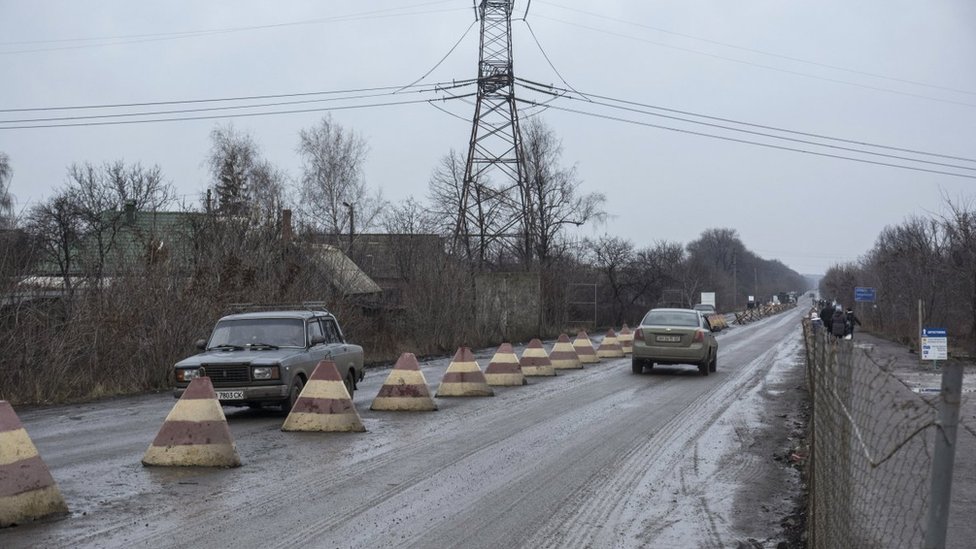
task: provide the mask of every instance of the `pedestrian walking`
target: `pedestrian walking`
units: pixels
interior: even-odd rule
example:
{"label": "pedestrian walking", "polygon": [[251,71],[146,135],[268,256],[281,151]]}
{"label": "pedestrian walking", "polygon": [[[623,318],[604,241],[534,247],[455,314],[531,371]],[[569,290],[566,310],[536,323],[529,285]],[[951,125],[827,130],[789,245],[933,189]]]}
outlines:
{"label": "pedestrian walking", "polygon": [[831,324],[833,312],[833,307],[829,305],[825,304],[820,313],[820,317],[827,332],[828,333],[832,333],[832,326]]}
{"label": "pedestrian walking", "polygon": [[849,339],[853,339],[855,324],[859,326],[861,325],[861,321],[856,316],[851,308],[848,308],[846,312],[845,319],[845,338]]}
{"label": "pedestrian walking", "polygon": [[846,334],[846,316],[842,307],[839,303],[831,315],[830,332],[839,339],[844,337]]}

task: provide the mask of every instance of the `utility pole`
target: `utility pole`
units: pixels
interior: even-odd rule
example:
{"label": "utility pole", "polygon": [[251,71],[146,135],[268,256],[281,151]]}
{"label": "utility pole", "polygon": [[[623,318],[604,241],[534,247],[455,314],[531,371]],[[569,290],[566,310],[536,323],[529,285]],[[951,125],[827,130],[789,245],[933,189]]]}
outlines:
{"label": "utility pole", "polygon": [[736,251],[737,250],[733,249],[732,257],[733,269],[733,310],[737,310],[737,258]]}
{"label": "utility pole", "polygon": [[349,241],[348,254],[351,259],[353,255],[354,227],[354,205],[347,202],[343,202],[342,204],[349,209]]}
{"label": "utility pole", "polygon": [[[514,226],[519,228],[520,245],[526,254],[532,250],[532,234],[528,226],[531,198],[528,189],[514,88],[511,21],[515,0],[480,0],[476,7],[476,16],[480,21],[480,50],[478,68],[478,88],[467,157],[460,196],[458,217],[454,240],[463,239],[463,245],[470,259],[477,257],[480,262],[484,261],[487,246],[496,238],[507,235]],[[517,206],[519,212],[502,225],[487,233],[482,208],[484,200],[499,200]],[[497,181],[498,188],[489,188],[488,172],[500,172],[507,184]],[[472,250],[472,238],[477,238],[477,250]],[[510,196],[517,189],[518,197]]]}

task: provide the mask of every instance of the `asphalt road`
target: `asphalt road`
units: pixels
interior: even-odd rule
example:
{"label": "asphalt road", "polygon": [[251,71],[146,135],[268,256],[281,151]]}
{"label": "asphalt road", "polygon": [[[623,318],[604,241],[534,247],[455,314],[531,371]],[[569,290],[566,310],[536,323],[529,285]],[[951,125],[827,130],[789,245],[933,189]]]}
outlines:
{"label": "asphalt road", "polygon": [[[243,465],[235,470],[144,468],[139,461],[175,401],[169,395],[149,395],[83,405],[21,411],[20,417],[63,492],[72,513],[68,517],[0,530],[1,547],[370,547],[727,547],[746,537],[751,516],[741,510],[743,488],[763,481],[766,471],[755,456],[741,450],[756,414],[737,405],[771,380],[771,373],[798,350],[800,308],[720,334],[718,373],[702,378],[693,367],[661,367],[639,376],[631,374],[629,358],[608,361],[548,378],[531,378],[528,386],[495,389],[496,397],[438,399],[439,412],[371,412],[369,406],[389,371],[371,370],[353,398],[368,432],[323,434],[281,432],[282,417],[272,412],[225,408]],[[421,364],[433,394],[448,363],[446,359]],[[476,354],[483,369],[493,351]]]}

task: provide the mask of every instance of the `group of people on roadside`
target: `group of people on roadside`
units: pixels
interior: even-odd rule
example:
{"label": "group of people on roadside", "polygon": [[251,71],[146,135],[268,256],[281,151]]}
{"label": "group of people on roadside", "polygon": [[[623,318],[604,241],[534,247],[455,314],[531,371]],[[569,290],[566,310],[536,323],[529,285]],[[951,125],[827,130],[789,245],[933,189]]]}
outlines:
{"label": "group of people on roadside", "polygon": [[811,320],[815,326],[822,325],[828,333],[838,338],[853,339],[855,325],[861,325],[861,322],[851,308],[844,309],[840,303],[835,302],[824,305],[819,314],[815,310],[811,312]]}

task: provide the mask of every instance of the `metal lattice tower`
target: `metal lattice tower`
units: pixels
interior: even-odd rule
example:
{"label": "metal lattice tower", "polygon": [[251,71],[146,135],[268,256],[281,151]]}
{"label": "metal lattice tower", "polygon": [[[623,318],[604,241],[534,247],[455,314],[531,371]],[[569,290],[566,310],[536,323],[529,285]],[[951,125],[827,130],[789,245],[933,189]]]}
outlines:
{"label": "metal lattice tower", "polygon": [[[488,243],[502,236],[512,236],[511,230],[516,226],[527,250],[530,243],[529,231],[523,226],[528,198],[522,145],[515,99],[511,25],[514,0],[481,0],[476,10],[481,24],[478,89],[468,153],[460,197],[458,223],[455,238],[462,238],[469,257],[484,260],[485,249]],[[488,234],[482,206],[487,199],[506,202],[518,209],[520,215],[514,215]],[[488,171],[503,173],[503,181],[495,181],[492,187],[488,186]],[[477,238],[478,250],[475,254],[471,248],[471,238]],[[512,196],[517,188],[518,196]]]}

